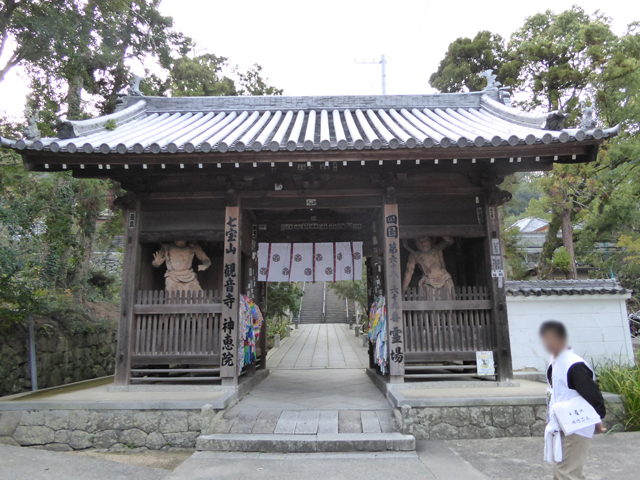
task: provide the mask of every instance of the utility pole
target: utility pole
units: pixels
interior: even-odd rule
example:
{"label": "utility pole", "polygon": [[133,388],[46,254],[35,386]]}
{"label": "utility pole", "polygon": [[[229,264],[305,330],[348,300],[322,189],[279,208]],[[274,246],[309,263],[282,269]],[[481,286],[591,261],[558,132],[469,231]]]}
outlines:
{"label": "utility pole", "polygon": [[374,61],[363,61],[359,62],[354,60],[355,65],[356,64],[381,64],[382,70],[382,94],[386,96],[386,62],[385,55],[383,54],[380,61],[372,60]]}

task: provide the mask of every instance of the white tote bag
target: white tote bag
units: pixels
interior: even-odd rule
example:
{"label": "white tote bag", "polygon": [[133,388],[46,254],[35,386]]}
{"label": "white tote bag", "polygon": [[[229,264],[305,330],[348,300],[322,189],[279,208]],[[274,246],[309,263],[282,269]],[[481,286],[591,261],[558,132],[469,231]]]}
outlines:
{"label": "white tote bag", "polygon": [[600,423],[601,419],[593,407],[581,396],[577,396],[569,400],[558,402],[553,405],[553,410],[560,426],[566,435],[573,434],[585,428],[585,432],[579,432],[580,434],[587,433],[586,429]]}

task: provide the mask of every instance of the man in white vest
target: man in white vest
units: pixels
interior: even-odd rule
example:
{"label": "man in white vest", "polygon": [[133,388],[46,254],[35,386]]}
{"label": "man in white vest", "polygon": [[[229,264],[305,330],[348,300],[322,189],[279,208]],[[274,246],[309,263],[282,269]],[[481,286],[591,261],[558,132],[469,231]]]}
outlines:
{"label": "man in white vest", "polygon": [[[601,419],[605,417],[606,411],[603,396],[596,382],[596,376],[591,366],[568,346],[568,337],[566,327],[561,322],[550,320],[543,323],[540,328],[540,335],[546,349],[553,357],[547,372],[549,387],[548,410],[547,419],[549,423],[545,436],[546,450],[554,460],[554,480],[580,480],[585,478],[583,472],[592,438],[595,432],[605,432],[602,422],[579,429],[570,435],[566,435],[559,426],[553,412],[553,405],[580,397],[590,404]],[[558,441],[561,442],[561,452],[559,446]],[[554,458],[552,450],[556,449]]]}

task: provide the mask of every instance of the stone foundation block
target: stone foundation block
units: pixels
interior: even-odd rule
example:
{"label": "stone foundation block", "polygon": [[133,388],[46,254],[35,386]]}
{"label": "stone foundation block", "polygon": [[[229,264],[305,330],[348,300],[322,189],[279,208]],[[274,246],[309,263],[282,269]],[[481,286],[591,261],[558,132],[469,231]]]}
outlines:
{"label": "stone foundation block", "polygon": [[61,430],[69,428],[69,410],[54,410],[45,412],[45,420],[44,425],[54,430]]}
{"label": "stone foundation block", "polygon": [[79,430],[73,430],[69,436],[69,446],[76,450],[91,448],[93,445],[93,435],[83,431]]}
{"label": "stone foundation block", "polygon": [[23,446],[42,445],[55,442],[55,433],[53,429],[43,426],[18,426],[13,436],[14,440]]}
{"label": "stone foundation block", "polygon": [[166,441],[163,435],[157,431],[150,433],[147,437],[145,445],[148,449],[153,450],[158,450],[162,448],[166,445]]}
{"label": "stone foundation block", "polygon": [[105,430],[96,433],[93,439],[93,445],[95,448],[106,449],[111,447],[119,442],[119,432],[115,430]]}
{"label": "stone foundation block", "polygon": [[161,416],[161,413],[156,411],[150,411],[148,412],[144,411],[142,412],[137,412],[133,413],[133,422],[134,428],[137,428],[147,433],[157,432],[159,429],[159,424]]}
{"label": "stone foundation block", "polygon": [[22,412],[18,411],[5,411],[0,414],[0,436],[12,436],[14,433],[20,422]]}
{"label": "stone foundation block", "polygon": [[180,432],[178,433],[169,433],[163,434],[167,445],[174,447],[187,448],[191,448],[195,447],[197,438],[199,437],[199,432]]}
{"label": "stone foundation block", "polygon": [[68,452],[73,451],[73,447],[72,449],[68,444],[64,443],[52,443],[44,446],[44,449],[51,451],[60,452]]}
{"label": "stone foundation block", "polygon": [[141,430],[133,428],[135,429],[129,429],[122,432],[119,437],[119,442],[126,446],[130,446],[141,447],[146,445],[147,439],[147,434]]}
{"label": "stone foundation block", "polygon": [[44,411],[23,411],[20,420],[20,426],[44,426],[45,422],[45,418]]}
{"label": "stone foundation block", "polygon": [[188,416],[186,411],[164,411],[160,419],[159,426],[159,431],[162,433],[172,433],[185,432],[189,430],[188,425]]}
{"label": "stone foundation block", "polygon": [[0,436],[0,444],[15,446],[20,446],[12,437],[8,436]]}
{"label": "stone foundation block", "polygon": [[504,428],[511,427],[514,423],[513,407],[508,406],[503,406],[499,407],[491,407],[492,411],[493,425],[497,427]]}

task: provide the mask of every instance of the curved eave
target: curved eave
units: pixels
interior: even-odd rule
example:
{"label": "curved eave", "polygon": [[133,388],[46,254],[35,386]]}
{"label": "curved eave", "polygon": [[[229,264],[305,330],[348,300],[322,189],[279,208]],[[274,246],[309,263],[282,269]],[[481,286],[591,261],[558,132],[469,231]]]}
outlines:
{"label": "curved eave", "polygon": [[[131,163],[136,163],[135,156],[157,156],[164,158],[174,155],[211,154],[211,158],[252,157],[252,161],[268,160],[275,154],[284,158],[317,157],[321,154],[333,157],[349,157],[354,153],[371,156],[372,151],[386,152],[393,158],[453,158],[460,152],[469,158],[489,156],[497,149],[505,156],[516,155],[527,150],[535,156],[535,151],[548,152],[550,147],[557,146],[559,152],[568,150],[560,144],[588,146],[595,144],[620,132],[619,126],[604,130],[598,128],[590,130],[572,129],[553,131],[539,128],[545,116],[515,110],[505,106],[488,95],[475,93],[444,96],[283,97],[219,98],[190,99],[128,98],[126,103],[132,104],[117,113],[95,119],[69,122],[75,136],[71,138],[44,138],[36,140],[2,140],[2,145],[31,155],[52,154],[76,159],[76,155],[126,156]],[[208,108],[225,105],[252,107],[234,110]]]}

